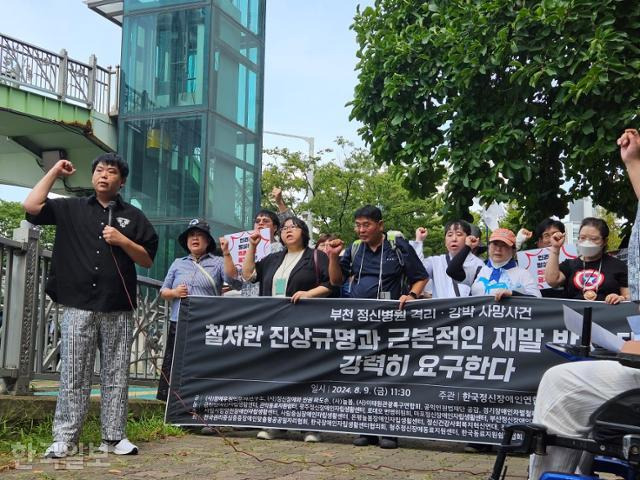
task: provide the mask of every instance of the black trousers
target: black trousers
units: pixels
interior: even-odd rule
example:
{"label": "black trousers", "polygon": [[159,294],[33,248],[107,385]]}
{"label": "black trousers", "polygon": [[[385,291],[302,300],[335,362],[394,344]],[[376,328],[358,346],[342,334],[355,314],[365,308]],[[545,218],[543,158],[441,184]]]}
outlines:
{"label": "black trousers", "polygon": [[177,322],[170,321],[170,323],[165,346],[165,350],[162,364],[161,371],[156,398],[159,400],[166,402],[168,397],[169,382],[171,371],[173,354],[176,334]]}

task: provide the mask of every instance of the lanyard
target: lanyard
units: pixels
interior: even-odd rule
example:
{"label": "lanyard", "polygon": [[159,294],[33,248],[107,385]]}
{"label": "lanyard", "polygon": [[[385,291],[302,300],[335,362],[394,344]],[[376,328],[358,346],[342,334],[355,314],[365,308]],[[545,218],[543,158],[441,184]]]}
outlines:
{"label": "lanyard", "polygon": [[[381,251],[379,267],[378,285],[376,298],[379,299],[381,290],[382,282],[382,271],[384,255],[384,237],[381,246]],[[366,247],[362,253],[361,263],[358,274],[358,278],[356,283],[360,283],[361,274],[363,267],[364,258],[366,253]],[[362,242],[357,249],[356,255],[360,249],[360,246],[365,245]]]}

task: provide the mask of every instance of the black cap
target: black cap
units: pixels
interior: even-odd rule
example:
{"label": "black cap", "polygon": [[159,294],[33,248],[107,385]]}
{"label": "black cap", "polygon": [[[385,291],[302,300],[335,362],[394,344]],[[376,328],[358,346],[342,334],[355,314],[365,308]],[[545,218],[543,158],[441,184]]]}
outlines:
{"label": "black cap", "polygon": [[188,251],[187,239],[189,232],[195,229],[199,230],[206,234],[208,238],[209,242],[207,249],[207,253],[214,252],[216,248],[216,244],[210,232],[210,226],[205,220],[201,219],[194,219],[190,221],[188,226],[185,231],[180,234],[178,238],[178,242],[184,249]]}

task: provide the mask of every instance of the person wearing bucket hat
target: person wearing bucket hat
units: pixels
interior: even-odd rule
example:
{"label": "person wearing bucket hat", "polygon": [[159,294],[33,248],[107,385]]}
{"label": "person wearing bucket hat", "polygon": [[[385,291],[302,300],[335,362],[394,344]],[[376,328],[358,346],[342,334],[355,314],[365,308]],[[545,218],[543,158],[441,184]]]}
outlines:
{"label": "person wearing bucket hat", "polygon": [[[499,300],[504,297],[518,295],[541,297],[536,280],[529,271],[518,266],[514,258],[516,251],[516,236],[511,230],[504,228],[498,228],[491,233],[488,250],[489,258],[487,262],[478,273],[471,289],[471,294],[475,296],[490,295]],[[452,260],[447,270],[448,274],[454,279],[463,278],[464,272],[461,267],[466,257],[479,239],[470,235],[465,239],[465,246]]]}
{"label": "person wearing bucket hat", "polygon": [[175,337],[181,299],[189,295],[198,295],[217,296],[221,294],[223,283],[227,282],[232,288],[240,288],[242,282],[229,278],[224,272],[224,263],[222,258],[214,255],[216,244],[210,232],[210,225],[204,219],[193,219],[178,237],[178,242],[189,254],[174,260],[167,273],[160,291],[162,298],[171,301],[171,309],[170,322],[156,399],[166,401],[168,394],[169,382]]}
{"label": "person wearing bucket hat", "polygon": [[190,251],[188,245],[188,241],[189,234],[194,232],[194,230],[198,230],[203,233],[207,242],[206,253],[211,253],[215,252],[216,244],[210,232],[210,228],[207,222],[201,219],[194,219],[189,224],[186,230],[181,233],[178,238],[178,243],[186,250]]}

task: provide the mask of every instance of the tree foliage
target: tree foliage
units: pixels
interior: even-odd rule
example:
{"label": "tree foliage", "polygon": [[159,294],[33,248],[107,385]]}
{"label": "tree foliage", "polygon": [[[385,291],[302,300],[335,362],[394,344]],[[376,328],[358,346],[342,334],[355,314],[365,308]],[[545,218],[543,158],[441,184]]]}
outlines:
{"label": "tree foliage", "polygon": [[[413,239],[416,227],[426,226],[430,233],[425,243],[426,255],[442,251],[444,241],[442,219],[439,213],[442,208],[442,199],[437,195],[422,199],[413,198],[403,186],[403,172],[395,166],[379,167],[367,150],[354,147],[348,142],[338,138],[338,156],[328,149],[311,160],[299,153],[283,149],[274,149],[265,151],[262,181],[263,196],[262,205],[266,208],[273,208],[268,194],[275,185],[282,188],[285,201],[299,217],[309,211],[313,213],[315,237],[321,233],[333,233],[348,242],[355,239],[353,212],[365,204],[377,205],[382,210],[386,229],[402,231],[406,238]],[[309,199],[310,186],[308,176],[311,167],[314,171],[313,198]]]}
{"label": "tree foliage", "polygon": [[516,202],[533,225],[546,216],[566,214],[569,201],[588,196],[610,211],[632,220],[636,200],[623,172],[615,141],[623,129],[637,122],[640,88],[640,9],[636,0],[431,0],[416,2],[404,0],[375,0],[375,5],[357,12],[353,26],[359,45],[358,79],[350,115],[364,124],[359,131],[377,161],[407,169],[406,186],[413,192],[427,197],[445,182],[445,218],[467,216],[474,195],[487,203],[496,201]]}
{"label": "tree foliage", "polygon": [[[13,230],[19,227],[21,220],[25,219],[25,212],[21,204],[18,202],[0,200],[0,236],[7,238],[13,238]],[[39,227],[41,232],[41,243],[44,248],[51,249],[53,245],[53,241],[55,237],[55,226],[42,226],[44,227]]]}

